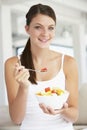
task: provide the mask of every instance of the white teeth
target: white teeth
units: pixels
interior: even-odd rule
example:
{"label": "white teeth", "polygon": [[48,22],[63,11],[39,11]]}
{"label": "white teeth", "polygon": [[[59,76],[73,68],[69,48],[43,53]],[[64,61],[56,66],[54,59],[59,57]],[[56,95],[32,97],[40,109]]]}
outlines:
{"label": "white teeth", "polygon": [[43,42],[47,42],[47,40],[44,40],[38,39]]}
{"label": "white teeth", "polygon": [[46,42],[48,40],[42,40],[42,42]]}

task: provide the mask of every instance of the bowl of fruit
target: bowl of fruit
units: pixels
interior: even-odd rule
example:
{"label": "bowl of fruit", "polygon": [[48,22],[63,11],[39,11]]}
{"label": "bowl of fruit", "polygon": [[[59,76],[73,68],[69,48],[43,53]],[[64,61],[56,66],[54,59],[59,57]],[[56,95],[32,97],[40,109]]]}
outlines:
{"label": "bowl of fruit", "polygon": [[69,92],[67,90],[63,90],[57,87],[46,87],[45,89],[35,93],[37,99],[39,103],[44,103],[46,105],[51,107],[55,109],[61,109],[62,108],[64,104],[67,100],[69,96]]}

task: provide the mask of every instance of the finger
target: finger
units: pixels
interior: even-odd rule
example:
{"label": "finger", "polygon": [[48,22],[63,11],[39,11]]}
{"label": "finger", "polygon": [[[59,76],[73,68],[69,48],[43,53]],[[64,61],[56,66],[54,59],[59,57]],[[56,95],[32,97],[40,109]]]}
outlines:
{"label": "finger", "polygon": [[21,73],[25,70],[25,67],[23,66],[17,66],[19,67],[15,67],[15,75]]}
{"label": "finger", "polygon": [[68,108],[68,103],[65,103],[63,106],[64,108]]}
{"label": "finger", "polygon": [[24,74],[22,77],[17,79],[17,81],[20,85],[20,86],[24,87],[28,87],[30,85],[30,81],[28,79],[29,75],[28,77],[27,74]]}
{"label": "finger", "polygon": [[19,66],[17,67],[14,68],[19,72],[25,68],[24,66]]}
{"label": "finger", "polygon": [[23,80],[28,80],[29,76],[30,76],[28,70],[27,69],[23,69],[18,75],[15,76],[17,77],[15,77],[18,82],[23,82]]}
{"label": "finger", "polygon": [[20,78],[19,76],[20,81],[22,82],[26,82],[29,78],[30,74],[29,76],[29,72],[24,72],[21,76]]}
{"label": "finger", "polygon": [[49,114],[55,115],[55,110],[49,106],[47,106],[47,108],[49,112]]}
{"label": "finger", "polygon": [[43,112],[49,114],[49,112],[45,104],[41,103],[40,105],[39,103],[41,110],[42,108]]}
{"label": "finger", "polygon": [[15,66],[16,67],[20,66],[19,63],[16,63]]}

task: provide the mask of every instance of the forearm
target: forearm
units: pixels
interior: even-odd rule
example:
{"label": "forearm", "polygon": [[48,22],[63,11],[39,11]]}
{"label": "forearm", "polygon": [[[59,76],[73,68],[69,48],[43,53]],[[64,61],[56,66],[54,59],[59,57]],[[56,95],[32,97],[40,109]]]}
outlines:
{"label": "forearm", "polygon": [[9,110],[11,118],[15,124],[21,124],[21,123],[23,120],[25,115],[27,102],[28,90],[28,88],[25,88],[19,87],[19,89],[16,97],[14,101],[10,104],[9,105]]}
{"label": "forearm", "polygon": [[64,119],[73,123],[77,121],[78,117],[78,109],[73,107],[67,107],[69,108],[65,108],[61,113]]}

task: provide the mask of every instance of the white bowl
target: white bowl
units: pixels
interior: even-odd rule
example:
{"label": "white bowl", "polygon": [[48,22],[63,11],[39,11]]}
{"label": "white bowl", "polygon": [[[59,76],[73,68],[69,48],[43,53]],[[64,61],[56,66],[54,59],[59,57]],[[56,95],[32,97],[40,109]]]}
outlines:
{"label": "white bowl", "polygon": [[69,94],[69,92],[65,90],[64,89],[64,93],[61,95],[57,95],[55,94],[51,96],[52,95],[47,96],[43,96],[39,95],[36,94],[36,97],[39,103],[44,103],[46,105],[51,107],[55,109],[61,109],[66,101],[67,101]]}

